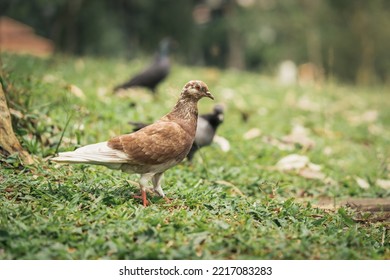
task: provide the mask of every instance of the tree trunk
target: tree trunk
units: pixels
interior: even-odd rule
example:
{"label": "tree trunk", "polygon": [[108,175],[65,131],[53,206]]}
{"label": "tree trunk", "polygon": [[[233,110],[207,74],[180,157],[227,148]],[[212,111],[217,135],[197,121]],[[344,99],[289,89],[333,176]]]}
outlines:
{"label": "tree trunk", "polygon": [[356,76],[356,80],[358,84],[366,85],[371,84],[375,82],[375,68],[374,64],[375,58],[375,44],[373,39],[372,32],[370,32],[369,19],[365,10],[361,5],[357,4],[352,18],[352,30],[359,37],[361,51],[360,64],[357,70]]}
{"label": "tree trunk", "polygon": [[15,153],[18,153],[21,160],[24,164],[33,164],[33,160],[31,156],[23,149],[15,135],[12,126],[11,118],[2,86],[0,85],[0,154],[7,157],[8,156]]}
{"label": "tree trunk", "polygon": [[240,35],[240,33],[235,30],[229,30],[228,39],[229,47],[228,64],[228,68],[231,68],[240,70],[244,70],[245,68],[245,62],[242,43],[242,39]]}
{"label": "tree trunk", "polygon": [[243,39],[241,34],[237,27],[237,23],[235,21],[237,16],[236,11],[237,7],[234,1],[228,1],[225,8],[224,15],[227,19],[229,23],[227,34],[228,38],[228,53],[227,64],[228,68],[231,68],[241,70],[245,70],[245,59],[244,52]]}

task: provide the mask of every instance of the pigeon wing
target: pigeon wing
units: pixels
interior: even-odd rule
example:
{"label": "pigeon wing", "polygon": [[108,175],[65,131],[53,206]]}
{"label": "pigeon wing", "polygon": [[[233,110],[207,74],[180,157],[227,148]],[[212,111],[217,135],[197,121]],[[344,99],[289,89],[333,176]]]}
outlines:
{"label": "pigeon wing", "polygon": [[192,144],[193,138],[178,124],[174,122],[169,122],[161,121],[148,126],[147,126],[136,132],[116,137],[108,141],[108,146],[113,149],[123,152],[128,155],[130,164],[149,165],[156,165],[171,161],[181,161],[187,154]]}

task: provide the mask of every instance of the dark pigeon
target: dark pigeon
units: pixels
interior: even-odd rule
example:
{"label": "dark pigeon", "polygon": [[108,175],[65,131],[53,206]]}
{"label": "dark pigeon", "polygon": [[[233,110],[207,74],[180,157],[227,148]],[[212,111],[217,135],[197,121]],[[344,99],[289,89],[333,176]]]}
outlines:
{"label": "dark pigeon", "polygon": [[165,79],[168,75],[170,71],[170,61],[169,57],[170,43],[170,39],[165,39],[160,42],[159,49],[152,64],[142,72],[138,74],[128,81],[122,84],[115,87],[113,92],[118,92],[119,90],[123,90],[134,87],[144,87],[150,89],[155,95],[157,85]]}
{"label": "dark pigeon", "polygon": [[196,151],[203,147],[208,146],[212,143],[218,127],[224,120],[224,113],[222,105],[217,104],[214,108],[212,113],[200,115],[198,121],[195,139],[190,151],[187,156],[188,160],[191,162],[196,152]]}
{"label": "dark pigeon", "polygon": [[[213,108],[213,112],[208,114],[203,114],[198,117],[196,133],[194,142],[188,154],[187,155],[187,159],[191,162],[197,150],[201,148],[209,145],[212,143],[218,127],[223,121],[224,117],[224,111],[222,105],[218,104]],[[137,131],[148,125],[141,122],[129,122],[129,124],[133,125],[133,132]]]}

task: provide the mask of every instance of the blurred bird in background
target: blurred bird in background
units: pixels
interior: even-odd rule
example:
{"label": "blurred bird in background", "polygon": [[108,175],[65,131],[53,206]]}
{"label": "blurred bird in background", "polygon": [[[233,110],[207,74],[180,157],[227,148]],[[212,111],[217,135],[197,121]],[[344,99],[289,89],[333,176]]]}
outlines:
{"label": "blurred bird in background", "polygon": [[157,91],[156,89],[159,83],[163,81],[168,75],[170,71],[171,66],[169,57],[169,53],[171,49],[172,41],[168,38],[164,38],[159,45],[159,49],[156,55],[152,64],[143,71],[132,78],[128,81],[115,87],[114,90],[114,94],[121,90],[125,90],[129,88],[136,87],[143,87],[147,88],[151,90],[154,95]]}
{"label": "blurred bird in background", "polygon": [[[198,117],[198,119],[195,138],[191,148],[186,158],[191,162],[195,154],[200,148],[211,145],[214,140],[220,146],[223,151],[228,151],[230,148],[229,142],[225,138],[217,136],[216,135],[217,128],[223,123],[224,117],[224,108],[220,103],[213,107],[213,112],[207,114],[203,114]],[[134,127],[133,132],[137,131],[144,127],[149,125],[141,122],[136,122],[130,121],[129,123]]]}

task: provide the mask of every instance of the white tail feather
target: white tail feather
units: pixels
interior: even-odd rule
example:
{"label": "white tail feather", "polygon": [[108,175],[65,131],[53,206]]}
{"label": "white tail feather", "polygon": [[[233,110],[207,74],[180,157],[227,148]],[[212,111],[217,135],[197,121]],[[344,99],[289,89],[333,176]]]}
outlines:
{"label": "white tail feather", "polygon": [[51,159],[52,161],[66,163],[80,163],[102,165],[115,169],[120,168],[121,164],[129,161],[129,157],[124,153],[120,151],[108,147],[107,142],[100,142],[102,143],[93,144],[82,147],[75,150],[75,151],[59,153],[59,156]]}

